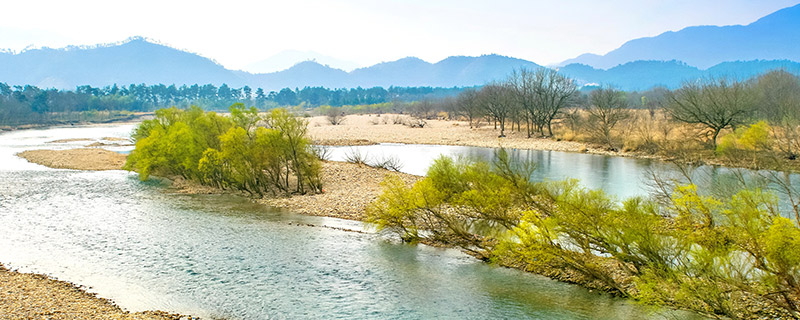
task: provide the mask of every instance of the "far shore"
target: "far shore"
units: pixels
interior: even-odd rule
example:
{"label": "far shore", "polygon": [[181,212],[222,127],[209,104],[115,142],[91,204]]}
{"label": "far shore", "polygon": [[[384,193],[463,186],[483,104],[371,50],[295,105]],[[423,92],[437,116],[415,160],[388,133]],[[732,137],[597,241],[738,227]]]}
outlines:
{"label": "far shore", "polygon": [[63,121],[59,120],[54,120],[42,123],[17,124],[15,125],[0,125],[0,132],[9,131],[34,129],[38,129],[54,127],[75,126],[98,125],[133,123],[138,123],[143,119],[152,116],[154,112],[135,112],[128,116],[124,117],[110,119],[97,121],[71,121],[67,120]]}
{"label": "far shore", "polygon": [[426,125],[422,128],[414,128],[400,124],[393,124],[394,118],[409,119],[409,115],[381,114],[371,114],[367,115],[348,115],[340,125],[331,125],[324,116],[313,117],[309,119],[309,134],[316,143],[326,145],[360,145],[378,143],[393,143],[468,146],[495,148],[500,147],[518,149],[545,150],[573,152],[588,152],[602,154],[608,154],[606,150],[592,148],[583,143],[570,141],[558,141],[547,138],[528,138],[525,133],[506,129],[506,137],[498,138],[499,130],[495,130],[492,124],[484,122],[472,129],[466,121],[444,120],[426,120]]}

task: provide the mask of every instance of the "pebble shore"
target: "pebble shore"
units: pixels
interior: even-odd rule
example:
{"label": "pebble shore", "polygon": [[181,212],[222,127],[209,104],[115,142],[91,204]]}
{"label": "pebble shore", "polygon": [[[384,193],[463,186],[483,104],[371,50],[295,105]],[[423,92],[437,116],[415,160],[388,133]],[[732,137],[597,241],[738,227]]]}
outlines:
{"label": "pebble shore", "polygon": [[72,283],[56,280],[40,274],[24,273],[13,271],[0,264],[0,320],[23,319],[51,319],[55,320],[68,319],[99,319],[162,320],[193,319],[193,317],[159,311],[149,311],[132,313],[123,310],[111,301],[97,296]]}
{"label": "pebble shore", "polygon": [[95,148],[82,148],[78,149],[58,150],[27,150],[16,155],[31,162],[53,168],[64,169],[89,170],[119,170],[125,163],[127,156],[123,154],[103,149]]}
{"label": "pebble shore", "polygon": [[266,198],[257,201],[271,206],[288,209],[294,212],[310,215],[333,217],[354,220],[363,220],[365,208],[381,194],[380,184],[387,174],[398,176],[410,186],[423,177],[370,167],[365,165],[339,162],[323,162],[322,179],[324,192],[320,194],[296,196],[289,198]]}

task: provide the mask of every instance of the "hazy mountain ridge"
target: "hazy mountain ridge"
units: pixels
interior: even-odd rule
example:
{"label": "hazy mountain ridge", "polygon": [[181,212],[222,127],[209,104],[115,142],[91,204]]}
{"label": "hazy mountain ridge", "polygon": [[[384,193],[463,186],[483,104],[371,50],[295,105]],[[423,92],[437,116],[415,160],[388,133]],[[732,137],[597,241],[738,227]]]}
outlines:
{"label": "hazy mountain ridge", "polygon": [[534,68],[539,66],[529,61],[496,55],[487,55],[476,57],[450,57],[434,64],[412,57],[381,63],[347,72],[312,61],[301,62],[285,70],[271,73],[257,74],[226,69],[212,60],[190,53],[152,42],[140,37],[133,37],[122,43],[89,47],[58,49],[47,48],[27,50],[20,53],[0,53],[0,81],[15,85],[31,84],[45,88],[72,89],[81,85],[103,86],[115,84],[125,85],[133,83],[190,85],[209,83],[219,85],[261,87],[268,90],[278,90],[285,87],[321,86],[331,88],[390,86],[422,86],[445,87],[479,85],[503,78],[515,68],[525,67]]}
{"label": "hazy mountain ridge", "polygon": [[596,68],[607,69],[629,62],[641,60],[660,60],[665,61],[678,60],[701,69],[705,69],[727,61],[772,60],[785,60],[800,61],[800,4],[774,12],[748,25],[718,26],[698,26],[688,27],[676,32],[669,31],[654,37],[639,38],[627,42],[620,47],[604,55],[586,54],[565,61],[560,64],[564,66],[575,63],[590,65]]}
{"label": "hazy mountain ridge", "polygon": [[52,49],[48,48],[29,50],[17,54],[0,53],[0,66],[2,81],[14,84],[34,84],[42,87],[73,88],[79,85],[98,85],[141,83],[189,84],[194,83],[223,83],[238,84],[243,82],[236,74],[213,61],[198,55],[174,49],[148,41],[142,38],[132,38],[127,41],[117,45],[99,46],[87,48]]}
{"label": "hazy mountain ridge", "polygon": [[[80,85],[102,86],[136,84],[226,84],[232,87],[248,86],[269,91],[310,86],[337,88],[408,86],[459,87],[475,86],[506,78],[513,70],[521,68],[537,69],[542,67],[531,61],[494,54],[478,56],[452,56],[432,64],[413,56],[360,68],[348,72],[311,61],[304,61],[282,71],[259,74],[227,69],[210,59],[137,37],[119,43],[86,47],[70,47],[63,49],[31,49],[18,53],[0,52],[0,81],[13,85],[31,84],[44,88],[72,89]],[[585,54],[573,60],[584,63],[570,63],[558,68],[560,72],[575,79],[580,85],[593,84],[609,85],[624,90],[643,90],[655,86],[678,87],[683,81],[712,76],[724,76],[743,79],[777,68],[800,74],[800,45],[800,5],[775,12],[746,26],[703,26],[686,28],[677,32],[667,32],[656,37],[633,40],[604,56]],[[681,59],[686,50],[708,55],[709,59],[696,59],[690,56],[688,62]],[[721,63],[708,64],[721,56],[710,51],[710,47],[730,53]],[[649,52],[656,57],[625,61],[626,57],[643,52]],[[734,57],[751,54],[773,58],[738,59]],[[608,68],[596,67],[618,60],[623,62]],[[767,48],[760,42],[784,44]],[[678,41],[684,44],[669,51]],[[741,41],[748,38],[757,39],[752,41]],[[707,68],[696,66],[709,64]]]}
{"label": "hazy mountain ridge", "polygon": [[313,61],[317,63],[346,71],[351,71],[359,67],[357,63],[340,59],[334,57],[328,56],[312,51],[284,50],[266,59],[251,63],[244,67],[246,72],[257,74],[260,73],[272,73],[285,70],[300,62],[309,61]]}
{"label": "hazy mountain ridge", "polygon": [[669,88],[676,88],[684,82],[700,78],[719,77],[742,80],[776,69],[782,69],[793,73],[800,74],[800,63],[787,60],[762,60],[725,62],[704,70],[689,65],[679,61],[673,60],[671,61],[636,61],[623,64],[607,70],[594,68],[583,64],[571,64],[557,69],[562,73],[577,80],[580,85],[594,84],[601,85],[607,85],[626,90],[644,90],[656,86],[663,86]]}

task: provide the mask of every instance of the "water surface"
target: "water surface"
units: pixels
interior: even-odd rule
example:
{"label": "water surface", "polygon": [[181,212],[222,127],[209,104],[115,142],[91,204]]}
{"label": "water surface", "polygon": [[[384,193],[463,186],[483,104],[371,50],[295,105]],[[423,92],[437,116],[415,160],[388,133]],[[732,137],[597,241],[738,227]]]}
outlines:
{"label": "water surface", "polygon": [[[575,179],[586,188],[603,190],[607,193],[621,199],[637,196],[649,196],[653,190],[651,181],[653,172],[663,178],[674,178],[687,182],[685,178],[675,165],[658,160],[541,150],[508,149],[509,156],[513,159],[534,161],[536,169],[531,178],[536,181]],[[442,156],[492,161],[497,149],[480,147],[382,143],[374,145],[328,147],[331,160],[344,161],[353,154],[358,154],[367,159],[368,163],[394,158],[398,159],[402,166],[400,171],[417,175],[425,175],[429,166],[438,158]],[[736,186],[737,174],[741,174],[752,183],[757,179],[751,170],[704,165],[692,169],[690,175],[699,190],[709,192],[724,191],[732,186]],[[791,178],[795,186],[800,186],[800,175],[792,173]],[[783,207],[785,214],[791,209],[784,200]],[[785,199],[784,195],[778,194],[779,197]]]}
{"label": "water surface", "polygon": [[[86,141],[57,146],[43,143],[54,139],[115,136],[124,137],[132,130],[130,124],[94,127],[29,130],[0,134],[0,261],[16,269],[43,273],[83,285],[131,311],[156,309],[208,317],[242,319],[287,318],[458,319],[636,319],[658,317],[664,312],[520,271],[490,266],[454,250],[399,244],[380,234],[347,232],[321,227],[309,227],[304,224],[336,226],[359,230],[364,228],[359,222],[297,215],[253,204],[243,198],[225,195],[188,195],[172,193],[162,181],[139,182],[135,174],[122,171],[96,172],[48,169],[17,158],[12,154],[26,149],[75,147]],[[688,313],[672,311],[671,316],[688,317]]]}

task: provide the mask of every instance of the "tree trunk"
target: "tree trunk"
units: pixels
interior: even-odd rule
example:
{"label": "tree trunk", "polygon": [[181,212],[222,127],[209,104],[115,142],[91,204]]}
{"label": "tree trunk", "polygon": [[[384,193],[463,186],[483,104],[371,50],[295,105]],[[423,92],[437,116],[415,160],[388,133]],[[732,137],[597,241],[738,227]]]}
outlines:
{"label": "tree trunk", "polygon": [[712,137],[712,145],[714,150],[716,150],[717,146],[717,139],[721,129],[716,129],[715,127]]}
{"label": "tree trunk", "polygon": [[527,138],[531,138],[532,134],[531,130],[532,128],[530,127],[532,127],[530,119],[526,119],[526,124]]}

